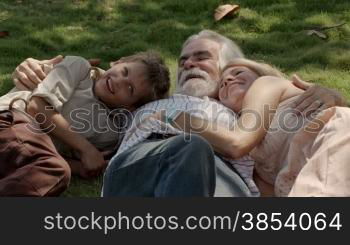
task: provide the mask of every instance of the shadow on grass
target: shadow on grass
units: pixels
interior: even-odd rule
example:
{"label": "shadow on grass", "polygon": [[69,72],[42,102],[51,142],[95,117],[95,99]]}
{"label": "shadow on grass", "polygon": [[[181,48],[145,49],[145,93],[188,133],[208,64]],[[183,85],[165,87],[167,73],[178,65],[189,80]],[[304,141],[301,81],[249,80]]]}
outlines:
{"label": "shadow on grass", "polygon": [[[212,17],[214,8],[223,1],[207,0],[195,2],[188,0],[177,1],[169,0],[161,1],[131,0],[112,1],[108,0],[90,0],[86,1],[78,0],[71,1],[61,0],[38,1],[34,0],[23,1],[19,4],[10,0],[5,0],[2,4],[11,17],[1,22],[2,28],[11,30],[11,37],[0,41],[0,51],[7,56],[1,58],[0,65],[10,70],[23,59],[30,56],[41,58],[49,58],[59,53],[80,55],[88,58],[99,57],[103,59],[105,65],[110,61],[135,52],[147,49],[154,49],[160,51],[166,58],[175,59],[178,55],[183,41],[190,35],[204,28],[217,30],[237,41],[249,56],[268,57],[288,55],[291,60],[300,59],[301,54],[297,52],[290,52],[291,49],[303,52],[318,45],[322,54],[315,61],[323,63],[327,63],[327,46],[324,41],[298,34],[302,30],[311,25],[323,24],[338,21],[327,15],[340,16],[338,22],[350,4],[345,1],[313,0],[309,1],[293,0],[287,1],[267,0],[261,1],[256,0],[236,1],[242,5],[241,16],[237,19],[215,24]],[[340,37],[335,42],[341,43],[341,36],[349,37],[348,28],[341,28]],[[295,70],[304,62],[293,62]],[[324,13],[324,18],[311,18]]]}
{"label": "shadow on grass", "polygon": [[[48,59],[58,54],[69,55],[78,55],[88,58],[101,58],[103,67],[108,68],[108,62],[133,53],[150,49],[158,50],[170,64],[174,64],[179,53],[183,42],[188,36],[203,29],[213,29],[234,40],[240,45],[248,57],[266,61],[276,65],[284,71],[297,71],[306,65],[316,67],[321,70],[332,64],[335,70],[350,70],[350,62],[349,25],[330,31],[330,39],[326,41],[304,35],[303,30],[311,26],[336,24],[342,22],[350,23],[349,1],[329,0],[238,0],[234,2],[241,5],[240,16],[233,20],[225,20],[218,23],[213,22],[213,11],[220,4],[227,1],[215,0],[192,1],[188,0],[99,0],[50,0],[46,1],[28,0],[19,1],[3,0],[0,3],[0,30],[10,30],[10,37],[0,40],[0,67],[1,93],[7,92],[12,86],[10,75],[14,68],[27,57],[35,57],[39,59]],[[67,196],[81,195],[86,196],[96,196],[102,183],[102,177],[92,182],[73,179],[72,188],[67,192]]]}

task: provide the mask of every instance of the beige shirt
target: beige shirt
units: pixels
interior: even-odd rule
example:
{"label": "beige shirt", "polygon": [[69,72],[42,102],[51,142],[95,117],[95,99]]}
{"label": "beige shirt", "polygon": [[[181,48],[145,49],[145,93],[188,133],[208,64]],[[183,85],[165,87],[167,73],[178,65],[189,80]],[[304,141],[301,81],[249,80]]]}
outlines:
{"label": "beige shirt", "polygon": [[[117,127],[121,124],[116,111],[112,111],[100,101],[95,96],[93,92],[94,81],[91,77],[91,67],[87,60],[80,57],[68,56],[61,62],[53,67],[46,67],[47,77],[38,86],[33,92],[27,91],[19,91],[14,89],[0,98],[0,110],[8,109],[10,103],[13,99],[20,98],[29,101],[32,96],[41,97],[66,119],[71,124],[71,130],[80,134],[100,150],[111,150],[116,148],[121,137],[120,129]],[[57,138],[53,140],[60,153],[70,154],[71,150],[67,146],[62,144]],[[24,102],[18,101],[12,106],[25,112],[25,106]]]}

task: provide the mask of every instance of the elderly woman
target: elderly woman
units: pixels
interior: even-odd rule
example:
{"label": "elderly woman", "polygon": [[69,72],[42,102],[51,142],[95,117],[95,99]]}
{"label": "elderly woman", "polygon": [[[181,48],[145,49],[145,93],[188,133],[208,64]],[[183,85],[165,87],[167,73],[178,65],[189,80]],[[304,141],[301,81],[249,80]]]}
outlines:
{"label": "elderly woman", "polygon": [[[348,163],[349,156],[350,136],[349,132],[350,118],[350,109],[343,107],[335,107],[324,110],[320,103],[318,114],[304,115],[293,109],[293,105],[304,91],[296,87],[277,70],[268,65],[245,59],[238,59],[229,64],[223,71],[219,92],[220,101],[240,115],[233,129],[218,129],[219,125],[214,125],[201,119],[190,116],[185,113],[170,113],[165,117],[157,113],[156,118],[170,122],[175,127],[196,133],[206,138],[216,151],[229,158],[238,158],[248,153],[256,162],[255,168],[259,177],[274,187],[274,194],[278,196],[350,196],[350,167]],[[247,170],[247,175],[253,172]]]}
{"label": "elderly woman", "polygon": [[[115,149],[121,136],[118,119],[112,109],[124,109],[131,111],[150,101],[166,97],[170,86],[169,71],[159,56],[151,52],[145,52],[122,58],[114,63],[110,69],[105,71],[91,67],[88,61],[80,57],[67,56],[63,61],[53,67],[47,67],[50,71],[42,82],[32,91],[12,91],[0,98],[0,159],[0,196],[46,196],[58,195],[67,188],[69,182],[71,170],[84,177],[94,177],[103,171],[107,164],[101,151]],[[70,167],[60,154],[77,160],[70,162]]]}

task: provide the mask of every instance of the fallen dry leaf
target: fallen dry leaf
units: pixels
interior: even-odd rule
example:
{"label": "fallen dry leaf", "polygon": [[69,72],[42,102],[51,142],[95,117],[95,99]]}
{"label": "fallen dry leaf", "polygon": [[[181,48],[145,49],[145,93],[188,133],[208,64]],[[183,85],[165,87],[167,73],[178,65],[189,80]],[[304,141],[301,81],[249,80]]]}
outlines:
{"label": "fallen dry leaf", "polygon": [[215,11],[214,15],[215,21],[218,21],[225,17],[233,17],[239,11],[240,7],[241,6],[237,5],[225,4],[226,5],[221,5],[215,9]]}
{"label": "fallen dry leaf", "polygon": [[0,31],[0,38],[4,38],[8,36],[9,36],[9,32],[7,31]]}
{"label": "fallen dry leaf", "polygon": [[96,58],[92,59],[90,59],[88,60],[91,66],[96,66],[100,65],[101,61],[100,59]]}
{"label": "fallen dry leaf", "polygon": [[311,28],[306,30],[306,35],[310,36],[314,35],[324,40],[328,38],[328,35],[324,32],[326,31],[330,30],[328,29],[336,28],[340,27],[346,24],[347,23],[342,23],[338,24],[329,26],[325,26],[311,27]]}
{"label": "fallen dry leaf", "polygon": [[316,35],[318,37],[325,40],[326,39],[329,37],[324,33],[320,31],[316,30],[308,30],[307,33],[308,36]]}

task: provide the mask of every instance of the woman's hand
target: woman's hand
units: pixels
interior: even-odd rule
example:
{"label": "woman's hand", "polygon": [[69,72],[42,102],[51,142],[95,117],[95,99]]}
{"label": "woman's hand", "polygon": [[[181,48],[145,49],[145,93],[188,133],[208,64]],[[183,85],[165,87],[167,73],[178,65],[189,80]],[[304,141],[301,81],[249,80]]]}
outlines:
{"label": "woman's hand", "polygon": [[44,71],[44,65],[55,65],[59,63],[63,60],[63,55],[59,55],[49,60],[37,60],[32,58],[28,58],[24,61],[18,66],[16,68],[12,75],[13,80],[15,85],[17,89],[22,90],[34,90],[40,82],[45,79],[46,75]]}
{"label": "woman's hand", "polygon": [[293,75],[292,80],[293,84],[297,87],[305,91],[294,103],[294,109],[306,115],[329,108],[335,106],[346,106],[346,101],[339,92],[310,83],[304,81],[296,75]]}

